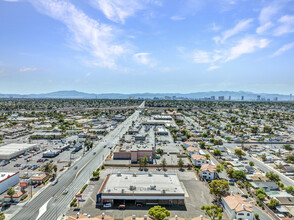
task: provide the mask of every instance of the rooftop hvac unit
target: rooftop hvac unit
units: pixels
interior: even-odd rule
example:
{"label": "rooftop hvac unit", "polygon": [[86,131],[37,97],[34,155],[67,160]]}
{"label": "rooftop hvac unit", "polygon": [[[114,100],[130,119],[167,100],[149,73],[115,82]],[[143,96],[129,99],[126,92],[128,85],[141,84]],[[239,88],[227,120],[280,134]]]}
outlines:
{"label": "rooftop hvac unit", "polygon": [[163,174],[165,175],[163,176],[168,177],[168,174],[166,173]]}
{"label": "rooftop hvac unit", "polygon": [[151,185],[150,188],[152,190],[156,190],[156,185]]}
{"label": "rooftop hvac unit", "polygon": [[117,176],[121,176],[121,175],[120,171],[118,174],[117,172]]}
{"label": "rooftop hvac unit", "polygon": [[133,177],[136,177],[138,175],[135,173],[133,173]]}
{"label": "rooftop hvac unit", "polygon": [[152,172],[150,172],[149,171],[148,176],[152,176]]}
{"label": "rooftop hvac unit", "polygon": [[126,191],[123,189],[120,191],[123,193]]}
{"label": "rooftop hvac unit", "polygon": [[130,188],[130,190],[136,190],[136,186],[131,185]]}
{"label": "rooftop hvac unit", "polygon": [[166,190],[162,190],[162,193],[165,194],[166,192]]}

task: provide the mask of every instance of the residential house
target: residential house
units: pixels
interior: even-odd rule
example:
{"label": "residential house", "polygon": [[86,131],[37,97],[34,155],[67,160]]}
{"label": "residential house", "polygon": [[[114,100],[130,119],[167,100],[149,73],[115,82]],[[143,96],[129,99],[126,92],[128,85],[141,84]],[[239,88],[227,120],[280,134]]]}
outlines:
{"label": "residential house", "polygon": [[252,204],[246,202],[246,198],[242,197],[239,195],[229,195],[227,196],[222,198],[222,203],[228,214],[230,218],[231,219],[250,220],[254,220],[254,213],[252,209]]}
{"label": "residential house", "polygon": [[209,159],[208,161],[207,158],[203,155],[195,154],[194,153],[191,157],[192,162],[195,166],[200,167],[204,164],[208,164],[209,163]]}
{"label": "residential house", "polygon": [[216,166],[211,164],[203,164],[200,169],[200,177],[205,179],[208,180],[213,180],[217,178]]}

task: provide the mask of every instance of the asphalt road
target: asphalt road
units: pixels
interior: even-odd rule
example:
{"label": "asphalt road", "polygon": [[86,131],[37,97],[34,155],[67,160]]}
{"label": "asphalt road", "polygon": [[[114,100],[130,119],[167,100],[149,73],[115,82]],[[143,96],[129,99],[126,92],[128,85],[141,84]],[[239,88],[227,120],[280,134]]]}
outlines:
{"label": "asphalt road", "polygon": [[[22,208],[12,219],[15,220],[26,220],[41,219],[39,220],[57,219],[65,212],[66,208],[80,190],[87,182],[91,176],[92,172],[98,168],[103,162],[105,158],[109,153],[111,149],[108,147],[114,147],[119,142],[119,138],[127,131],[132,122],[138,118],[140,110],[144,108],[145,102],[144,102],[139,106],[138,110],[115,129],[106,136],[105,136],[103,140],[97,143],[95,147],[76,163],[67,171],[63,175],[58,178],[58,182],[55,186],[50,186],[34,198],[24,206]],[[68,189],[68,194],[63,195],[64,189]],[[104,148],[105,144],[108,146]],[[75,169],[76,165],[78,169]]]}

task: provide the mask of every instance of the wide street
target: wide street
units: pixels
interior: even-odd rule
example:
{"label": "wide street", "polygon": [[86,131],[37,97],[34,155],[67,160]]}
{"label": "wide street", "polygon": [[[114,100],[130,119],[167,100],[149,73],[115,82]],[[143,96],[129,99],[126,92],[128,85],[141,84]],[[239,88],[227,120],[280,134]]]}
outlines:
{"label": "wide street", "polygon": [[[39,220],[57,219],[65,212],[66,208],[76,195],[87,182],[91,176],[92,172],[98,168],[104,161],[105,158],[114,146],[118,143],[119,139],[127,130],[134,120],[138,118],[139,114],[145,103],[143,102],[139,107],[137,111],[106,136],[100,142],[96,143],[95,147],[77,162],[71,166],[68,171],[59,177],[56,185],[49,186],[42,192],[22,207],[16,215],[11,219],[16,220],[24,220],[41,219]],[[65,189],[68,189],[68,193],[64,195],[63,193]]]}

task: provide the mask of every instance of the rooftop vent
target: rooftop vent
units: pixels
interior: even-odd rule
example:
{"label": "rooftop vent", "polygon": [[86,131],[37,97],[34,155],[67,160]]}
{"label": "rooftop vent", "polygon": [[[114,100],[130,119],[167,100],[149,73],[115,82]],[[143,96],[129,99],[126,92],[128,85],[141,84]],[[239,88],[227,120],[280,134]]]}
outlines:
{"label": "rooftop vent", "polygon": [[156,190],[156,185],[151,185],[150,188],[152,190]]}
{"label": "rooftop vent", "polygon": [[121,173],[119,172],[118,171],[117,176],[121,176]]}
{"label": "rooftop vent", "polygon": [[136,186],[131,185],[130,188],[130,190],[136,190]]}
{"label": "rooftop vent", "polygon": [[149,171],[148,176],[152,176],[152,172],[150,172]]}
{"label": "rooftop vent", "polygon": [[135,173],[133,173],[133,177],[136,177],[138,175]]}
{"label": "rooftop vent", "polygon": [[166,173],[163,174],[165,175],[163,176],[168,177],[168,174]]}
{"label": "rooftop vent", "polygon": [[162,190],[162,193],[165,194],[166,192],[166,190]]}
{"label": "rooftop vent", "polygon": [[124,193],[126,191],[123,189],[122,188],[121,193]]}

